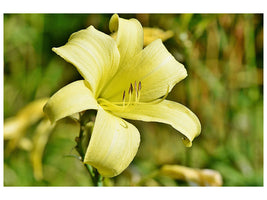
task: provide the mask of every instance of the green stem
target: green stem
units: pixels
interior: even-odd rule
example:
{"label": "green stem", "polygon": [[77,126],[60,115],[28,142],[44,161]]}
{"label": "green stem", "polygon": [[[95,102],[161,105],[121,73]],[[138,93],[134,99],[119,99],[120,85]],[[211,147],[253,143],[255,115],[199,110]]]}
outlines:
{"label": "green stem", "polygon": [[[79,154],[82,162],[90,176],[92,180],[94,186],[103,186],[103,177],[98,173],[97,169],[83,162],[85,157],[85,151],[89,143],[90,137],[92,130],[91,128],[90,133],[89,132],[88,128],[86,128],[86,124],[88,124],[91,120],[90,121],[91,116],[90,112],[86,111],[83,115],[80,115],[80,129],[79,136],[75,138],[76,143],[77,143],[75,148]],[[83,147],[86,146],[86,148]]]}

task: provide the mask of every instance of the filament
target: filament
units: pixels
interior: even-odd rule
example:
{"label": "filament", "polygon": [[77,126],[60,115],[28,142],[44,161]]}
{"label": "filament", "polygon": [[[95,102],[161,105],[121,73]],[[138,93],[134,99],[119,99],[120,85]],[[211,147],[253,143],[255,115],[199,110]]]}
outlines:
{"label": "filament", "polygon": [[136,105],[153,105],[161,103],[164,99],[165,100],[169,92],[169,85],[165,94],[162,98],[151,101],[141,102],[140,103],[142,84],[141,86],[141,81],[138,82],[138,85],[136,81],[135,80],[134,84],[130,83],[127,96],[125,90],[123,92],[122,97],[122,101],[112,102],[106,99],[102,98],[98,98],[98,102],[105,110],[117,112],[129,112],[133,109],[134,109]]}

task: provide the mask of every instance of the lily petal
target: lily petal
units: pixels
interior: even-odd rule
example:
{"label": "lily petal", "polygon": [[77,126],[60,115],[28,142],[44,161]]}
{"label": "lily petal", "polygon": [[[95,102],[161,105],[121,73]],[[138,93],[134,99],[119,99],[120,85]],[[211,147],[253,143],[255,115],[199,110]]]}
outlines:
{"label": "lily petal", "polygon": [[23,108],[13,117],[6,120],[5,119],[4,126],[4,139],[6,140],[10,140],[7,145],[6,151],[8,156],[17,146],[18,145],[22,147],[28,146],[28,150],[30,147],[29,142],[23,138],[27,128],[32,125],[34,124],[42,118],[44,117],[44,113],[43,113],[42,109],[46,102],[47,102],[48,98],[43,98],[34,101],[30,103]]}
{"label": "lily petal", "polygon": [[186,137],[182,137],[185,146],[190,147],[194,138],[199,135],[201,130],[201,126],[199,120],[194,113],[184,106],[178,103],[169,100],[165,100],[160,103],[156,104],[152,104],[148,103],[135,105],[130,112],[115,112],[115,114],[121,117],[129,119],[145,121],[149,122],[153,121],[154,122],[160,122],[168,124],[183,134]]}
{"label": "lily petal", "polygon": [[183,166],[177,165],[164,165],[160,170],[160,174],[168,176],[174,179],[187,181],[196,183],[201,186],[222,186],[223,182],[221,174],[217,171],[209,169],[203,169],[191,168]]}
{"label": "lily petal", "polygon": [[48,98],[41,98],[30,103],[20,110],[14,117],[6,119],[4,123],[4,140],[9,139],[20,138],[20,133],[21,133],[30,126],[35,123],[39,120],[44,116],[42,109],[46,102],[47,102]]}
{"label": "lily petal", "polygon": [[93,109],[98,109],[98,105],[95,99],[91,90],[89,89],[88,84],[85,80],[79,80],[81,81],[76,81],[66,86],[61,89],[50,98],[44,107],[44,112],[46,113],[49,118],[51,122],[54,122],[65,117],[84,110]]}
{"label": "lily petal", "polygon": [[61,47],[51,49],[67,61],[73,64],[84,78],[89,83],[94,94],[98,94],[104,86],[113,76],[116,72],[118,68],[120,59],[119,51],[117,47],[116,43],[113,38],[97,30],[92,26],[91,26],[86,29],[76,32],[71,35],[67,44]]}
{"label": "lily petal", "polygon": [[84,162],[91,165],[97,169],[101,175],[107,177],[111,177],[115,176],[119,174],[125,169],[126,169],[133,159],[137,152],[139,146],[140,140],[140,135],[136,127],[122,119],[115,116],[99,108],[96,119],[95,124],[88,148],[86,153]]}
{"label": "lily petal", "polygon": [[143,31],[142,26],[138,20],[134,19],[127,20],[119,17],[116,13],[110,18],[109,28],[111,32],[116,32],[116,40],[117,44],[120,54],[120,68],[123,68],[127,61],[142,50],[143,46]]}
{"label": "lily petal", "polygon": [[123,91],[128,91],[130,83],[139,82],[140,80],[142,87],[141,92],[141,96],[140,101],[148,101],[156,99],[163,96],[167,93],[171,91],[175,84],[184,79],[187,75],[186,70],[182,64],[177,61],[168,51],[165,47],[159,38],[150,44],[142,51],[128,62],[124,69],[118,72],[107,87],[105,89],[101,95],[105,98],[111,101],[116,101],[121,100]]}

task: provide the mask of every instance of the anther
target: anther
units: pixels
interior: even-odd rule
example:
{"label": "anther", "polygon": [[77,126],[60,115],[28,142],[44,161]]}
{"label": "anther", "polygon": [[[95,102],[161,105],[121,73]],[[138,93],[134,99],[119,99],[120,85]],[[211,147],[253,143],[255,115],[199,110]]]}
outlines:
{"label": "anther", "polygon": [[138,91],[142,90],[141,89],[141,81],[139,81],[138,87]]}
{"label": "anther", "polygon": [[132,83],[130,83],[129,93],[128,91],[129,95],[131,93],[132,95],[133,89]]}
{"label": "anther", "polygon": [[124,101],[125,97],[125,91],[124,89],[123,96],[122,100]]}

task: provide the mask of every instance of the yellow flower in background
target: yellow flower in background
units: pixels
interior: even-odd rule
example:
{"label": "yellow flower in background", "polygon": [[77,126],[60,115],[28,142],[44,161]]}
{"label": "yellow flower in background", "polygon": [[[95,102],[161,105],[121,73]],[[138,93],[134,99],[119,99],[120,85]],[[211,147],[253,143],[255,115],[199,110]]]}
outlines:
{"label": "yellow flower in background", "polygon": [[135,19],[126,20],[121,18],[116,14],[111,17],[109,27],[111,32],[116,32],[116,37],[114,38],[97,30],[92,26],[71,35],[68,42],[64,46],[57,48],[52,48],[56,53],[75,66],[84,79],[72,83],[64,87],[51,97],[45,106],[44,111],[52,122],[81,111],[92,109],[98,110],[92,135],[85,156],[84,162],[96,168],[102,176],[111,177],[118,175],[130,164],[137,152],[140,141],[140,135],[136,127],[121,118],[136,120],[160,122],[168,124],[183,134],[183,141],[186,146],[191,146],[193,139],[200,134],[201,127],[198,118],[186,107],[178,103],[164,99],[174,86],[174,85],[186,77],[187,73],[183,65],[178,62],[174,58],[163,45],[160,39],[154,41],[143,49],[143,29],[140,23]]}
{"label": "yellow flower in background", "polygon": [[[144,27],[143,28],[143,32],[144,38],[143,45],[146,46],[157,39],[162,39],[160,40],[164,41],[172,37],[173,37],[174,34],[173,31],[170,30],[166,31],[163,30],[158,28]],[[117,32],[115,32],[111,34],[111,35],[115,40],[117,36]]]}
{"label": "yellow flower in background", "polygon": [[221,174],[217,171],[209,169],[196,169],[178,165],[165,165],[161,168],[160,173],[163,175],[165,175],[170,177],[174,179],[188,181],[188,182],[192,182],[201,186],[222,186],[223,182]]}
{"label": "yellow flower in background", "polygon": [[[18,147],[27,151],[31,152],[30,156],[33,168],[34,176],[36,180],[40,180],[43,178],[42,161],[44,151],[50,135],[54,127],[45,116],[42,109],[46,102],[47,102],[48,98],[41,98],[43,99],[38,99],[30,103],[24,107],[13,117],[6,119],[4,123],[4,139],[7,143],[6,154],[9,155]],[[25,136],[27,132],[33,125],[36,125],[36,129],[33,133],[33,138],[31,139]]]}
{"label": "yellow flower in background", "polygon": [[174,35],[173,31],[170,30],[166,31],[161,30],[163,29],[155,28],[145,27],[143,28],[144,34],[144,46],[146,46],[155,40],[159,38],[163,41],[164,41],[170,38]]}
{"label": "yellow flower in background", "polygon": [[[12,152],[15,148],[16,147],[21,145],[26,149],[30,149],[32,144],[28,142],[24,142],[28,140],[22,139],[24,138],[25,130],[29,127],[34,124],[39,120],[44,117],[44,112],[43,114],[42,108],[45,104],[47,102],[48,98],[42,98],[30,103],[19,111],[16,115],[16,116],[6,119],[4,123],[4,140],[9,140],[9,142],[7,145],[7,150],[6,150],[8,154]],[[26,144],[28,145],[23,145]]]}

